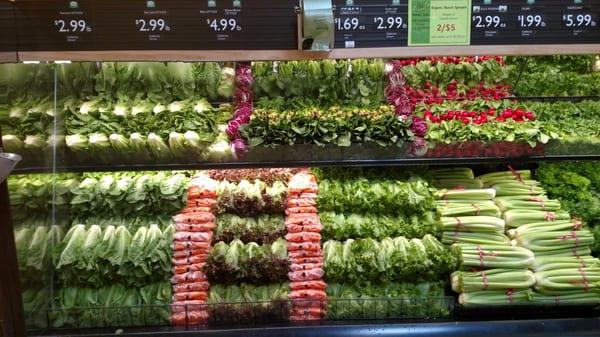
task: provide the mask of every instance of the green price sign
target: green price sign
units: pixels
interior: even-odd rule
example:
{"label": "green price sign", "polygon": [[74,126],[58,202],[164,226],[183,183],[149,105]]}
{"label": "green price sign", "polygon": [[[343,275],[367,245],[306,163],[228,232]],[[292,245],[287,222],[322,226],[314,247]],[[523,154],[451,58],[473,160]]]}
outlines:
{"label": "green price sign", "polygon": [[471,19],[471,0],[409,0],[409,16],[408,32],[409,36],[408,43],[409,46],[461,45],[470,45]]}

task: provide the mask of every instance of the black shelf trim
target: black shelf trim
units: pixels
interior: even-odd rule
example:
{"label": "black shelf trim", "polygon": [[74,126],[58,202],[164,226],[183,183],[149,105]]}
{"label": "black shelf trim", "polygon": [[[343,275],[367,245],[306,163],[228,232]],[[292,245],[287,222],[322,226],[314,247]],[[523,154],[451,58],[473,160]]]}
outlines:
{"label": "black shelf trim", "polygon": [[[455,321],[409,322],[398,323],[382,321],[354,322],[327,322],[298,325],[286,325],[262,327],[185,330],[179,330],[175,328],[160,328],[123,331],[119,331],[119,336],[142,337],[194,337],[198,336],[233,337],[309,337],[318,336],[323,337],[370,336],[411,336],[465,337],[496,336],[494,337],[514,336],[525,337],[530,336],[540,337],[561,336],[578,337],[597,336],[600,329],[600,318],[586,318],[523,320],[459,322]],[[75,330],[67,333],[69,336],[102,337],[115,336],[115,330]],[[49,332],[45,334],[34,334],[30,336],[66,336],[65,332]]]}

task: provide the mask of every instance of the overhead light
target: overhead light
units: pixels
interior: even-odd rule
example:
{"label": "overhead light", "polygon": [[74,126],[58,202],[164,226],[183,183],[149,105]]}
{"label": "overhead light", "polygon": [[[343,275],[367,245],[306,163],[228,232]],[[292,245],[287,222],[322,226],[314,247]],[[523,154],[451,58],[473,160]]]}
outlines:
{"label": "overhead light", "polygon": [[56,64],[69,64],[72,62],[69,60],[57,60],[53,62]]}
{"label": "overhead light", "polygon": [[26,64],[38,64],[41,62],[39,61],[24,61],[21,63]]}

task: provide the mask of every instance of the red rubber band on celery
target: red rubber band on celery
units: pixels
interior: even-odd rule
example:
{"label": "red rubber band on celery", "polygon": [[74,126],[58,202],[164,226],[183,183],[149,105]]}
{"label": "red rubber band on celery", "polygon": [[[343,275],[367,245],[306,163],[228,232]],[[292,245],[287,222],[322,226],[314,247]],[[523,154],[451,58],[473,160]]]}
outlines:
{"label": "red rubber band on celery", "polygon": [[508,296],[509,303],[512,304],[513,304],[513,297],[514,289],[510,288],[508,289],[507,290],[505,294]]}
{"label": "red rubber band on celery", "polygon": [[455,243],[458,241],[460,229],[463,229],[464,227],[464,226],[458,217],[455,217],[456,222],[457,220],[457,225],[456,225],[454,234],[453,239],[453,243]]}
{"label": "red rubber band on celery", "polygon": [[456,190],[465,190],[466,188],[466,187],[462,185],[457,185],[459,186],[455,186],[455,187],[451,189]]}
{"label": "red rubber band on celery", "polygon": [[546,212],[544,215],[544,219],[547,221],[552,222],[556,221],[556,213],[552,212]]}
{"label": "red rubber band on celery", "polygon": [[483,282],[483,288],[484,290],[488,288],[489,286],[489,281],[486,273],[484,272],[486,271],[481,271],[481,274]]}
{"label": "red rubber band on celery", "polygon": [[498,254],[493,252],[487,253],[486,253],[482,250],[480,245],[477,245],[477,249],[480,261],[480,267],[483,268],[485,267],[484,262],[485,255],[486,256],[498,256]]}
{"label": "red rubber band on celery", "polygon": [[558,239],[562,241],[566,241],[570,239],[574,239],[574,243],[573,252],[574,256],[579,257],[579,256],[577,252],[578,246],[579,248],[580,239],[578,236],[576,231],[571,231],[571,233],[566,235],[564,235],[557,237]]}
{"label": "red rubber band on celery", "polygon": [[540,206],[542,210],[545,210],[545,204],[542,198],[534,197],[535,198],[530,198],[531,201],[539,202]]}
{"label": "red rubber band on celery", "polygon": [[523,180],[520,173],[515,170],[514,170],[512,166],[508,165],[508,167],[511,172],[516,178],[518,181],[523,182]]}
{"label": "red rubber band on celery", "polygon": [[480,207],[473,203],[470,205],[473,206],[476,210],[476,215],[479,216],[481,211]]}

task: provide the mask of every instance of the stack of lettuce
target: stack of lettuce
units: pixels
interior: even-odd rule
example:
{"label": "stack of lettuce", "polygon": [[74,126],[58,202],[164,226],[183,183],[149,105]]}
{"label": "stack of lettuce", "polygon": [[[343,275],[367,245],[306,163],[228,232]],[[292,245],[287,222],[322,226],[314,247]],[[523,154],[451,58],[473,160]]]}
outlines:
{"label": "stack of lettuce", "polygon": [[[291,174],[291,170],[272,169],[257,169],[255,170],[217,170],[207,172],[213,179],[218,180],[217,195],[217,202],[214,208],[217,226],[214,231],[213,246],[208,256],[204,270],[211,285],[209,298],[210,322],[232,322],[279,321],[287,320],[287,310],[282,309],[287,303],[288,286],[287,282],[288,262],[284,220],[285,201],[287,194],[287,181]],[[230,302],[242,302],[234,304]]]}
{"label": "stack of lettuce", "polygon": [[21,177],[16,181],[23,187],[20,198],[15,198],[15,205],[21,205],[34,217],[36,208],[49,211],[42,198],[46,196],[60,212],[56,216],[64,225],[48,222],[33,222],[37,227],[17,228],[17,245],[25,274],[35,270],[38,280],[45,280],[49,268],[54,268],[54,291],[57,295],[52,300],[52,309],[49,315],[44,314],[40,296],[34,294],[35,288],[27,286],[26,309],[41,312],[54,327],[98,327],[167,324],[170,313],[169,306],[171,294],[169,280],[171,265],[171,242],[174,230],[169,216],[182,207],[189,176],[187,172],[142,172],[138,173],[86,173],[81,175]]}
{"label": "stack of lettuce", "polygon": [[[92,160],[136,162],[218,160],[231,157],[225,131],[216,125],[226,123],[232,113],[231,106],[225,104],[215,110],[208,101],[232,98],[234,83],[234,70],[212,62],[187,63],[181,62],[106,62],[99,66],[94,63],[67,64],[50,67],[38,65],[34,67],[9,65],[0,67],[0,71],[8,80],[8,104],[0,107],[0,119],[3,129],[3,141],[8,151],[23,154],[26,161],[37,160],[44,152],[49,153],[52,146],[67,149],[67,160],[85,162]],[[57,102],[52,95],[54,70],[58,79]],[[61,117],[55,124],[55,116]]]}
{"label": "stack of lettuce", "polygon": [[481,177],[485,183],[497,191],[496,202],[502,210],[508,228],[507,232],[515,246],[523,247],[535,252],[535,262],[533,269],[535,273],[535,291],[533,299],[536,303],[559,305],[600,303],[600,293],[596,282],[600,279],[600,271],[598,260],[592,257],[590,248],[594,243],[594,238],[590,231],[584,227],[580,220],[572,219],[569,214],[562,209],[559,201],[550,199],[546,196],[546,192],[537,181],[532,180],[530,171],[513,171],[509,172],[499,172]]}
{"label": "stack of lettuce", "polygon": [[465,306],[482,305],[497,305],[521,303],[528,300],[530,296],[529,288],[536,282],[532,272],[528,270],[534,259],[533,253],[523,248],[512,247],[508,238],[504,235],[505,221],[500,218],[501,212],[492,200],[497,192],[493,189],[482,189],[486,182],[482,177],[475,179],[472,171],[466,168],[439,169],[433,172],[435,186],[452,189],[438,191],[439,205],[443,216],[444,232],[443,241],[448,244],[453,244],[456,249],[460,251],[460,269],[451,275],[452,290],[460,294],[459,303]]}
{"label": "stack of lettuce", "polygon": [[[334,319],[426,317],[438,317],[448,315],[448,304],[444,298],[443,281],[457,265],[457,256],[429,233],[439,233],[439,217],[435,209],[435,201],[428,184],[422,179],[417,177],[399,180],[380,177],[372,179],[347,173],[336,175],[334,170],[320,172],[318,207],[322,217],[324,238],[337,238],[327,241],[323,245],[325,278],[328,283],[327,294],[329,304],[328,317]],[[422,228],[417,227],[420,219],[427,219]],[[403,305],[409,302],[414,306]],[[370,220],[361,222],[360,218]]]}

